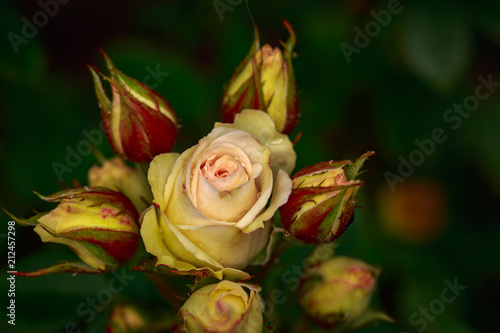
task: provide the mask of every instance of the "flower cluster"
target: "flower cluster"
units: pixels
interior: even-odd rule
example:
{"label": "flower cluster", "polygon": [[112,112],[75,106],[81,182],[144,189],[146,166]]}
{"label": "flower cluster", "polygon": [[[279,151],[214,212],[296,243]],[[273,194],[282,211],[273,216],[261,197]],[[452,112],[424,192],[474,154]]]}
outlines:
{"label": "flower cluster", "polygon": [[[103,52],[109,75],[102,74],[94,66],[90,68],[108,140],[118,157],[102,161],[102,166],[95,165],[88,172],[88,187],[67,190],[48,196],[40,196],[43,200],[60,202],[56,208],[28,219],[16,219],[20,224],[31,225],[43,241],[64,244],[75,252],[81,261],[60,263],[31,273],[16,273],[22,276],[35,276],[59,272],[84,273],[104,273],[130,262],[141,240],[150,256],[134,269],[151,274],[195,276],[191,294],[179,310],[171,331],[206,332],[261,332],[264,326],[263,303],[258,286],[249,272],[252,265],[264,265],[270,270],[274,262],[271,258],[278,242],[286,247],[298,242],[313,244],[330,243],[342,235],[352,221],[362,181],[358,179],[363,163],[375,153],[369,151],[355,161],[321,162],[294,173],[297,157],[293,144],[288,135],[293,132],[299,118],[296,82],[292,64],[295,35],[290,23],[283,21],[290,35],[282,50],[266,44],[261,47],[257,33],[250,51],[224,89],[221,105],[223,122],[215,123],[214,128],[194,146],[180,153],[170,152],[177,136],[177,117],[167,100],[145,85],[119,71],[108,56]],[[352,328],[368,322],[367,313],[378,270],[360,261],[335,257],[319,263],[304,274],[299,300],[308,314],[317,322],[328,327],[342,325]],[[116,307],[109,327],[111,331],[147,327],[147,321],[129,305]],[[101,78],[111,86],[111,99],[106,93]],[[147,163],[147,176],[140,164],[134,168],[128,163]],[[372,316],[373,320],[389,318],[381,315]]]}

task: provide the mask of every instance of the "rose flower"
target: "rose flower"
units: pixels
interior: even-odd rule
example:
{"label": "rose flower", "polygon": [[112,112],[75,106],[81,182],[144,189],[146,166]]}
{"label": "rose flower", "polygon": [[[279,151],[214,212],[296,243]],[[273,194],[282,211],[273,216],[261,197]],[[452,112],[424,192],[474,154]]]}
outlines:
{"label": "rose flower", "polygon": [[159,155],[151,163],[148,176],[152,189],[156,208],[151,208],[144,214],[141,232],[147,251],[159,258],[156,265],[164,265],[182,272],[202,270],[221,279],[225,275],[243,278],[249,275],[241,271],[266,247],[271,227],[270,220],[278,208],[286,202],[291,190],[291,180],[288,174],[293,170],[296,156],[291,143],[287,136],[276,131],[273,121],[265,112],[254,110],[246,110],[237,116],[233,124],[216,124],[211,133],[181,155],[173,153]]}

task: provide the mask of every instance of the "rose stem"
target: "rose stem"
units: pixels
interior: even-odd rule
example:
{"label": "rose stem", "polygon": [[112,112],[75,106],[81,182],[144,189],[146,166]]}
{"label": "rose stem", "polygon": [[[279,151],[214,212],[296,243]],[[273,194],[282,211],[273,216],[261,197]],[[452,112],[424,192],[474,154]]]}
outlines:
{"label": "rose stem", "polygon": [[173,310],[176,311],[182,306],[183,302],[178,298],[176,296],[174,292],[175,290],[172,285],[167,279],[167,278],[158,274],[145,272],[146,276],[150,280]]}

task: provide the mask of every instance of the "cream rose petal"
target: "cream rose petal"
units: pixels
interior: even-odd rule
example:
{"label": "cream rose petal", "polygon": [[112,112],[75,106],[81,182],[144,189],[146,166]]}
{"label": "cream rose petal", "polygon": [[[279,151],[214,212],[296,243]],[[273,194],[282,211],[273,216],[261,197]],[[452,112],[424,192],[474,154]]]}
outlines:
{"label": "cream rose petal", "polygon": [[164,210],[165,214],[169,217],[170,221],[177,226],[184,225],[199,227],[210,225],[234,225],[234,223],[214,220],[205,216],[197,210],[184,187],[187,186],[185,182],[185,178],[182,174],[171,180],[173,184],[172,186],[170,199]]}
{"label": "cream rose petal", "polygon": [[[159,212],[159,217],[156,210],[152,209],[145,214],[143,223],[147,223],[147,226],[143,227],[144,231],[148,233],[147,237],[151,237],[151,233],[154,232],[161,237],[154,239],[148,239],[149,246],[146,247],[147,251],[157,249],[162,252],[155,254],[157,257],[169,255],[177,259],[177,260],[191,263],[197,267],[207,267],[214,268],[218,270],[223,267],[210,257],[183,235],[176,228],[163,213]],[[170,260],[168,263],[158,262],[162,264],[170,265]],[[159,239],[163,244],[163,248],[160,246]]]}
{"label": "cream rose petal", "polygon": [[[212,151],[221,153],[225,152],[230,155],[240,157],[242,162],[249,160],[252,164],[257,163],[267,165],[270,152],[266,153],[269,148],[261,144],[247,132],[239,130],[224,127],[215,128],[204,138],[200,140],[187,165],[186,170],[197,172],[207,154],[209,155]],[[186,175],[186,190],[190,196],[198,190],[192,188],[191,179],[192,175],[188,173]],[[197,199],[191,198],[195,204]],[[197,183],[195,178],[193,183]]]}
{"label": "cream rose petal", "polygon": [[292,186],[292,182],[290,178],[286,172],[282,170],[279,170],[274,188],[273,193],[269,207],[265,211],[249,224],[242,227],[242,231],[245,233],[250,233],[259,228],[263,227],[265,221],[269,220],[275,213],[278,208],[287,202],[289,196],[291,192]]}
{"label": "cream rose petal", "polygon": [[[270,151],[267,147],[263,146],[249,134],[243,131],[225,128],[215,128],[206,138],[206,140],[200,140],[199,146],[197,147],[184,170],[191,170],[193,166],[198,164],[198,159],[204,154],[199,152],[199,148],[210,149],[212,143],[216,148],[218,144],[232,143],[243,150],[247,155],[252,163],[259,164],[263,167],[253,167],[260,170],[259,176],[255,179],[256,186],[261,191],[257,200],[252,207],[237,224],[240,229],[253,221],[256,217],[265,207],[272,193],[272,173],[268,165]],[[197,201],[192,194],[194,188],[189,184],[191,179],[190,175],[185,174],[177,176],[177,163],[171,175],[176,175],[171,177],[177,177],[177,184],[173,185],[174,182],[167,184],[168,189],[165,191],[173,191],[172,196],[165,212],[170,218],[175,225],[193,225],[200,226],[222,224],[227,224],[226,222],[206,217],[197,210],[193,203]],[[179,159],[179,165],[189,158],[184,152]],[[195,189],[199,191],[197,184]]]}
{"label": "cream rose petal", "polygon": [[[178,261],[169,250],[164,242],[161,231],[159,227],[159,223],[155,207],[152,206],[145,211],[142,217],[141,234],[147,251],[157,257],[158,261],[157,265],[165,265],[169,267],[176,268],[179,263]],[[185,263],[191,267],[183,267],[186,269],[194,269],[195,266]]]}
{"label": "cream rose petal", "polygon": [[179,231],[175,225],[171,223],[164,213],[160,212],[159,226],[164,240],[168,242],[168,246],[174,256],[180,260],[192,263],[193,264],[198,267],[208,267],[219,270],[224,267],[205,252],[205,251]]}
{"label": "cream rose petal", "polygon": [[263,319],[261,306],[258,300],[257,294],[252,291],[248,302],[249,306],[246,312],[238,324],[238,333],[261,333],[263,330]]}
{"label": "cream rose petal", "polygon": [[206,216],[215,220],[234,222],[238,221],[255,203],[257,201],[258,193],[254,178],[244,184],[230,191],[220,191],[207,181],[204,177],[200,175],[198,185],[198,210]]}
{"label": "cream rose petal", "polygon": [[209,226],[201,227],[179,226],[180,231],[189,238],[194,243],[211,254],[212,258],[225,267],[232,267],[238,269],[242,269],[266,246],[269,239],[268,235],[270,231],[271,223],[267,222],[260,229],[248,234],[243,233],[242,230],[234,226]]}
{"label": "cream rose petal", "polygon": [[[143,219],[141,227],[141,234],[147,251],[158,258],[157,265],[164,265],[182,272],[183,271],[193,271],[197,270],[202,271],[206,271],[215,277],[221,279],[224,277],[234,279],[244,279],[249,277],[248,273],[232,268],[213,268],[202,264],[199,259],[195,260],[201,263],[198,267],[188,262],[181,260],[175,256],[164,241],[163,231],[159,224],[164,222],[158,218],[155,207],[150,207],[143,215]],[[189,256],[187,249],[184,255]]]}
{"label": "cream rose petal", "polygon": [[279,169],[283,169],[290,175],[295,167],[296,161],[296,154],[293,148],[293,145],[287,135],[278,132],[272,119],[266,112],[258,110],[251,110],[247,109],[236,115],[233,124],[221,123],[215,123],[215,129],[220,127],[237,129],[245,131],[249,133],[253,136],[262,144],[271,148],[271,167],[275,176]]}
{"label": "cream rose petal", "polygon": [[170,175],[174,167],[175,163],[180,155],[176,153],[167,153],[158,155],[151,161],[148,172],[148,180],[151,187],[154,199],[153,201],[161,207],[163,208],[166,206],[165,189]]}

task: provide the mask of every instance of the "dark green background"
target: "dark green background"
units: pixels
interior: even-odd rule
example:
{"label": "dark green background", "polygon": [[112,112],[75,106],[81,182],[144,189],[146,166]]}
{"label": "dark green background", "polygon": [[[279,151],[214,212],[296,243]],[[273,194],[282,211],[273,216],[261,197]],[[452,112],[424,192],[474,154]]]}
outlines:
{"label": "dark green background", "polygon": [[[498,260],[500,173],[500,92],[495,92],[455,130],[443,121],[443,112],[473,93],[480,75],[500,81],[500,4],[496,1],[423,1],[402,2],[403,8],[348,64],[339,46],[343,42],[353,44],[356,26],[362,28],[374,18],[370,12],[386,9],[388,2],[364,0],[324,1],[281,1],[250,1],[250,8],[261,35],[261,42],[275,45],[288,37],[280,19],[286,18],[293,24],[297,37],[295,68],[298,86],[301,119],[292,137],[300,131],[304,133],[296,149],[299,155],[297,170],[313,163],[333,159],[354,159],[367,150],[375,150],[378,154],[365,165],[369,172],[362,176],[367,182],[354,223],[340,240],[339,253],[353,256],[384,268],[374,304],[398,320],[396,325],[384,323],[362,330],[366,332],[416,332],[420,327],[409,324],[409,316],[440,296],[444,279],[456,279],[469,287],[427,327],[425,332],[497,332],[500,268]],[[169,74],[156,88],[173,106],[181,120],[182,128],[175,149],[181,151],[194,144],[212,128],[213,122],[221,119],[218,108],[223,85],[249,49],[253,36],[252,23],[244,1],[219,17],[212,1],[73,1],[59,7],[59,12],[15,53],[7,37],[9,31],[20,35],[24,16],[30,20],[42,8],[34,1],[3,1],[0,8],[1,43],[0,48],[0,204],[19,216],[29,216],[32,210],[46,210],[53,206],[43,204],[31,191],[49,194],[61,188],[52,166],[54,161],[65,163],[67,146],[74,150],[85,137],[82,131],[97,129],[100,118],[91,78],[85,64],[104,66],[98,47],[102,47],[124,73],[141,80],[148,74],[147,67],[158,67]],[[429,138],[432,129],[442,128],[448,137],[416,170],[412,177],[429,177],[441,183],[448,198],[447,228],[439,237],[429,242],[414,244],[389,237],[380,224],[376,207],[378,189],[386,187],[384,171],[397,172],[399,155],[406,157],[417,148],[413,140]],[[83,322],[74,309],[89,296],[95,296],[111,276],[83,276],[55,275],[36,279],[18,278],[16,293],[16,328],[7,325],[2,311],[1,327],[9,332],[62,332],[68,319]],[[17,269],[26,271],[47,266],[59,260],[74,258],[72,253],[57,244],[43,244],[31,230],[17,227]],[[167,308],[146,279],[136,272],[137,279],[113,300],[130,299]],[[290,318],[282,323],[282,331],[291,331],[299,311],[294,294],[281,282],[279,270],[274,270],[265,289],[278,288],[287,293],[287,301],[279,307]],[[86,171],[96,160],[90,155],[62,179],[69,185],[74,178],[86,184]],[[286,252],[278,268],[284,270],[294,262],[300,264],[310,248],[305,247]],[[102,314],[86,328],[86,332],[102,332],[106,316]],[[110,157],[111,152],[106,140],[97,147]],[[5,235],[9,218],[3,214],[1,234]],[[6,240],[4,236],[0,242],[2,256],[6,258]],[[8,293],[3,272],[0,294]]]}

